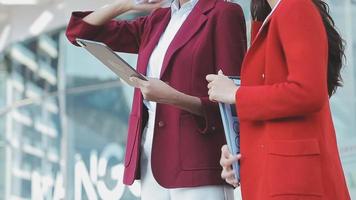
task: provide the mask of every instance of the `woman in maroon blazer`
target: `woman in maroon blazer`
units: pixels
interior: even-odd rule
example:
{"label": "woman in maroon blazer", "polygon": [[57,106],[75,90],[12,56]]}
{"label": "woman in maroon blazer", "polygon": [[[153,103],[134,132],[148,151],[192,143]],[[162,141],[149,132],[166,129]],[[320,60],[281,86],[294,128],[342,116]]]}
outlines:
{"label": "woman in maroon blazer", "polygon": [[239,183],[232,176],[231,163],[240,158],[241,170],[241,184],[243,200],[350,200],[339,156],[329,103],[329,98],[340,84],[340,72],[344,51],[343,41],[334,27],[334,23],[328,12],[327,4],[320,0],[252,0],[252,15],[255,20],[264,21],[263,25],[254,23],[254,38],[251,46],[244,60],[241,73],[242,83],[241,87],[236,87],[231,80],[222,75],[208,75],[211,100],[228,103],[236,103],[236,107],[240,121],[241,155],[232,156],[224,145],[221,161],[223,168],[222,177],[235,186]]}
{"label": "woman in maroon blazer", "polygon": [[146,17],[142,17],[132,21],[119,21],[112,18],[130,10],[145,9],[152,5],[143,4],[135,5],[129,0],[118,0],[113,4],[93,12],[74,12],[67,28],[67,37],[74,45],[76,38],[88,39],[103,42],[116,51],[132,53],[138,53],[137,71],[149,77],[148,82],[132,78],[133,83],[138,87],[135,89],[132,110],[129,118],[128,137],[125,160],[124,184],[132,184],[134,180],[141,177],[142,189],[142,199],[195,199],[224,199],[232,194],[232,189],[223,185],[226,183],[220,178],[220,148],[225,142],[224,136],[217,104],[209,101],[205,78],[207,74],[216,73],[221,66],[226,74],[239,74],[242,61],[246,48],[245,23],[242,10],[238,5],[220,0],[177,0],[173,1],[171,8],[159,8]]}

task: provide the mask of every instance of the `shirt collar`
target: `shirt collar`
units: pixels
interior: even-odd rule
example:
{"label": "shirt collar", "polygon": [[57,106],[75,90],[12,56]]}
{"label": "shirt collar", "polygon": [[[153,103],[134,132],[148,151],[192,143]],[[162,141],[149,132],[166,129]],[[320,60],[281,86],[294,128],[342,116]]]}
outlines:
{"label": "shirt collar", "polygon": [[184,10],[188,11],[192,10],[199,0],[190,0],[182,5],[180,8],[180,5],[179,0],[174,0],[171,5],[171,9],[172,13],[174,13],[178,11],[179,10]]}

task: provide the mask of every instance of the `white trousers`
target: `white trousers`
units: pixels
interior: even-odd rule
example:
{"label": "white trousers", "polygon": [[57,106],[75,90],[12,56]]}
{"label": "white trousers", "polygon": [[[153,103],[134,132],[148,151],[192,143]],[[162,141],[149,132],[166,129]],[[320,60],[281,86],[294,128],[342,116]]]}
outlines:
{"label": "white trousers", "polygon": [[152,173],[151,164],[151,154],[154,129],[153,130],[154,125],[155,113],[149,113],[149,120],[146,127],[143,132],[141,147],[141,200],[234,200],[234,192],[232,188],[228,186],[221,185],[205,186],[185,188],[168,189],[164,188],[158,184],[154,177]]}

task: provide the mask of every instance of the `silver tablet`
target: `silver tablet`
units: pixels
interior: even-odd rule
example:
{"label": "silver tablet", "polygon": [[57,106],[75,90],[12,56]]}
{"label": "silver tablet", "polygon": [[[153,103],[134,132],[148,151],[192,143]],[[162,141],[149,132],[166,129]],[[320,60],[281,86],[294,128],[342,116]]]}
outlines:
{"label": "silver tablet", "polygon": [[106,44],[94,41],[87,40],[81,39],[77,38],[79,39],[76,39],[77,43],[84,48],[95,57],[99,60],[113,72],[127,83],[132,86],[134,85],[130,82],[130,77],[135,77],[139,78],[143,80],[147,80],[145,76],[144,76],[138,72],[124,60],[111,49]]}

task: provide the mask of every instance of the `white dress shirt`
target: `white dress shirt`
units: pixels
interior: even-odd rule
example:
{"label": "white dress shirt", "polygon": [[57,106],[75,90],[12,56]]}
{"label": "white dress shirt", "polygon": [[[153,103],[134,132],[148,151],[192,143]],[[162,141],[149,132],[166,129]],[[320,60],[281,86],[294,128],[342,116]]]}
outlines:
{"label": "white dress shirt", "polygon": [[[160,39],[157,45],[153,51],[150,58],[147,69],[147,74],[146,72],[147,77],[154,78],[160,78],[160,75],[164,58],[168,48],[175,36],[178,31],[198,1],[199,0],[191,0],[185,3],[180,7],[179,0],[173,0],[171,7],[171,17],[170,21]],[[148,109],[151,117],[156,117],[151,115],[155,113],[156,107],[156,103],[154,102],[144,100],[144,103]]]}
{"label": "white dress shirt", "polygon": [[[149,61],[147,69],[146,76],[152,78],[160,78],[160,75],[164,58],[168,48],[170,45],[176,34],[188,16],[195,6],[199,0],[191,0],[187,2],[180,6],[179,0],[173,0],[171,7],[171,17],[170,21],[165,30],[162,34],[158,43],[152,53]],[[150,161],[152,145],[154,132],[154,128],[156,112],[156,102],[144,100],[144,104],[148,109],[149,116],[145,131],[143,132],[141,144],[142,146],[142,163],[147,164],[150,168]]]}
{"label": "white dress shirt", "polygon": [[[153,175],[151,167],[151,156],[156,110],[156,103],[154,102],[144,100],[144,104],[148,108],[149,114],[149,118],[146,126],[143,132],[141,144],[142,149],[140,158],[141,162],[140,170],[141,172],[141,200],[194,200],[199,199],[214,200],[218,199],[231,200],[233,199],[233,191],[230,187],[221,185],[205,186],[186,188],[180,188],[170,189],[164,188],[158,184]],[[199,0],[191,0],[185,3],[179,8],[179,0],[173,0],[171,7],[171,19],[154,50],[151,55],[148,65],[146,75],[151,78],[160,78],[160,75],[164,58],[169,47],[172,41],[184,22]]]}
{"label": "white dress shirt", "polygon": [[[160,75],[164,58],[166,54],[167,50],[174,38],[176,34],[194,7],[199,0],[192,0],[184,4],[180,7],[179,0],[173,0],[171,7],[171,18],[165,30],[162,34],[158,43],[152,53],[148,63],[147,69],[146,76],[152,78],[160,78]],[[144,100],[144,104],[148,109],[149,116],[148,121],[146,127],[143,132],[142,136],[141,145],[141,180],[142,198],[149,198],[151,192],[157,193],[162,192],[166,192],[159,185],[155,180],[152,173],[151,164],[151,154],[154,131],[155,118],[156,112],[156,102]]]}
{"label": "white dress shirt", "polygon": [[[188,16],[195,6],[199,0],[191,0],[187,2],[180,6],[179,0],[173,0],[171,7],[171,18],[165,30],[162,34],[158,43],[152,53],[148,64],[147,69],[146,76],[152,78],[160,78],[160,75],[163,63],[164,58],[167,51],[176,34]],[[147,156],[150,157],[153,138],[156,110],[156,102],[144,100],[144,105],[148,108],[149,118],[147,124],[147,130],[143,134],[141,143],[143,146],[143,156]]]}

